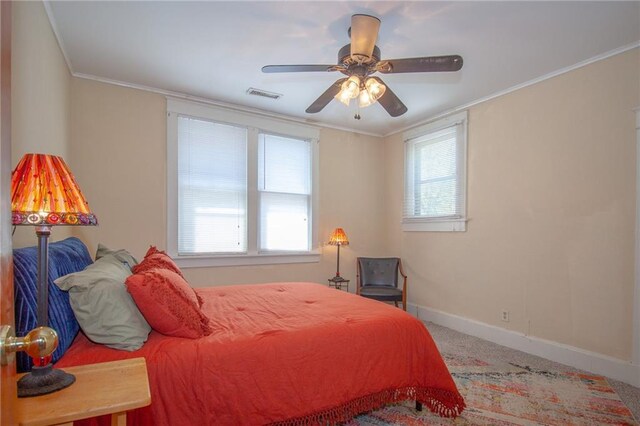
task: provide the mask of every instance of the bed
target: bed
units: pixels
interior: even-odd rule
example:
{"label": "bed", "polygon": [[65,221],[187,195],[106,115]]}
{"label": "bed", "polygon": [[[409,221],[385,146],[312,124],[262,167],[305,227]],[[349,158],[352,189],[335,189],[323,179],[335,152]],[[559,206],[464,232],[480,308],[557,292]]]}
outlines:
{"label": "bed", "polygon": [[[464,403],[431,337],[423,324],[400,309],[372,300],[332,289],[319,284],[299,282],[211,287],[195,289],[201,300],[201,311],[211,320],[212,334],[198,339],[169,337],[152,330],[145,345],[130,353],[91,342],[81,331],[58,358],[56,366],[60,368],[90,363],[110,361],[143,356],[147,361],[152,399],[150,406],[128,413],[128,425],[184,425],[335,424],[388,404],[413,399],[442,416],[455,417],[464,410]],[[65,247],[53,247],[54,251],[64,251]],[[94,419],[87,424],[94,424],[101,419]]]}

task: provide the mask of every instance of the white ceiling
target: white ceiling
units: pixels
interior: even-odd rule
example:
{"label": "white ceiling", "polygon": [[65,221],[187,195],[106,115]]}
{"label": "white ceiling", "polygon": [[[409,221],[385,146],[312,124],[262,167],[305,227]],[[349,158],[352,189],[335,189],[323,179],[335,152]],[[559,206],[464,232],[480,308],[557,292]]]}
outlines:
{"label": "white ceiling", "polygon": [[[308,1],[252,2],[85,2],[55,1],[47,3],[52,23],[73,73],[149,87],[282,114],[332,126],[385,135],[439,114],[588,60],[638,43],[640,39],[640,1],[614,2],[403,2]],[[456,73],[383,74],[383,79],[409,109],[402,117],[392,118],[377,104],[362,110],[360,122],[353,119],[356,109],[333,101],[319,114],[307,114],[304,110],[342,74],[332,73],[262,74],[261,67],[268,64],[336,64],[338,49],[348,43],[347,29],[353,13],[373,14],[382,20],[378,42],[383,59],[454,54],[464,56],[464,68]],[[245,94],[249,86],[282,94],[280,100],[270,100]]]}

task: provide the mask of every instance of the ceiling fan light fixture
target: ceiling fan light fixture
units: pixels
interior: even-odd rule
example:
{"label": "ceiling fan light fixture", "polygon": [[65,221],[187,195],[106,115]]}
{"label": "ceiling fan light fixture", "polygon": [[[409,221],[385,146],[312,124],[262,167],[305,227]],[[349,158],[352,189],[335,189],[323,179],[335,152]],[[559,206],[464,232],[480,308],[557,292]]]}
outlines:
{"label": "ceiling fan light fixture", "polygon": [[347,106],[349,106],[351,99],[351,97],[344,95],[346,94],[342,91],[336,95],[335,98]]}
{"label": "ceiling fan light fixture", "polygon": [[360,80],[358,76],[352,75],[343,83],[342,87],[342,91],[345,92],[345,95],[352,99],[356,98],[358,96],[360,89]]}
{"label": "ceiling fan light fixture", "polygon": [[348,106],[351,99],[355,99],[359,95],[360,91],[360,81],[359,77],[355,76],[350,76],[347,80],[342,83],[341,89],[339,93],[334,97],[341,102]]}
{"label": "ceiling fan light fixture", "polygon": [[374,102],[378,100],[379,98],[383,96],[386,90],[386,86],[374,78],[368,78],[365,83],[365,87],[367,92]]}
{"label": "ceiling fan light fixture", "polygon": [[366,90],[361,90],[358,99],[358,106],[362,108],[370,106],[371,104],[375,103],[375,99],[372,98],[368,90],[364,89]]}
{"label": "ceiling fan light fixture", "polygon": [[358,99],[358,103],[361,108],[369,106],[373,104],[384,94],[386,90],[386,86],[374,78],[368,78],[365,82],[363,87],[360,91]]}

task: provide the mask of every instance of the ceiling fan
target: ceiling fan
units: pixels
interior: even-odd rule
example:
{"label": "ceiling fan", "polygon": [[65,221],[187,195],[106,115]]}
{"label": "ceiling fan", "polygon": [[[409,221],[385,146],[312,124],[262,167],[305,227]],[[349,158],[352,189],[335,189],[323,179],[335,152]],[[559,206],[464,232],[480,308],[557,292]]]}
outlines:
{"label": "ceiling fan", "polygon": [[[377,102],[393,117],[397,117],[407,112],[407,108],[380,78],[371,75],[377,72],[384,74],[393,74],[419,72],[443,72],[460,70],[463,64],[463,58],[458,55],[439,56],[381,60],[380,50],[376,44],[381,20],[371,15],[356,14],[351,17],[351,26],[348,32],[351,42],[338,51],[338,65],[267,65],[262,68],[263,73],[338,71],[347,76],[338,80],[332,85],[306,109],[306,113],[316,113],[322,110],[334,97],[349,106],[350,99],[358,98],[358,106],[364,107]],[[358,113],[355,118],[360,119]]]}

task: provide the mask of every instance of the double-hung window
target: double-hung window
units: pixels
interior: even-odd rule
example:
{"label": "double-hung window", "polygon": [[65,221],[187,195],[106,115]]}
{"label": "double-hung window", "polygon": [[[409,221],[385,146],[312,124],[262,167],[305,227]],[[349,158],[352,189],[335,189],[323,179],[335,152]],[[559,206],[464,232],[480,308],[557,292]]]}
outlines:
{"label": "double-hung window", "polygon": [[408,231],[466,231],[466,136],[467,112],[462,112],[404,133],[405,149],[405,193],[403,215],[403,230]]}
{"label": "double-hung window", "polygon": [[168,203],[168,250],[181,266],[211,266],[280,263],[319,262],[316,233],[317,211],[317,148],[319,132],[316,128],[273,118],[169,98],[167,103]]}
{"label": "double-hung window", "polygon": [[309,141],[262,133],[259,136],[258,165],[259,219],[259,250],[264,251],[308,251],[310,247],[310,237],[311,179],[311,142]]}
{"label": "double-hung window", "polygon": [[246,252],[247,246],[246,232],[247,226],[247,129],[192,117],[179,115],[177,119],[178,123],[178,194],[178,242],[177,253],[181,255],[205,253],[229,254]]}

